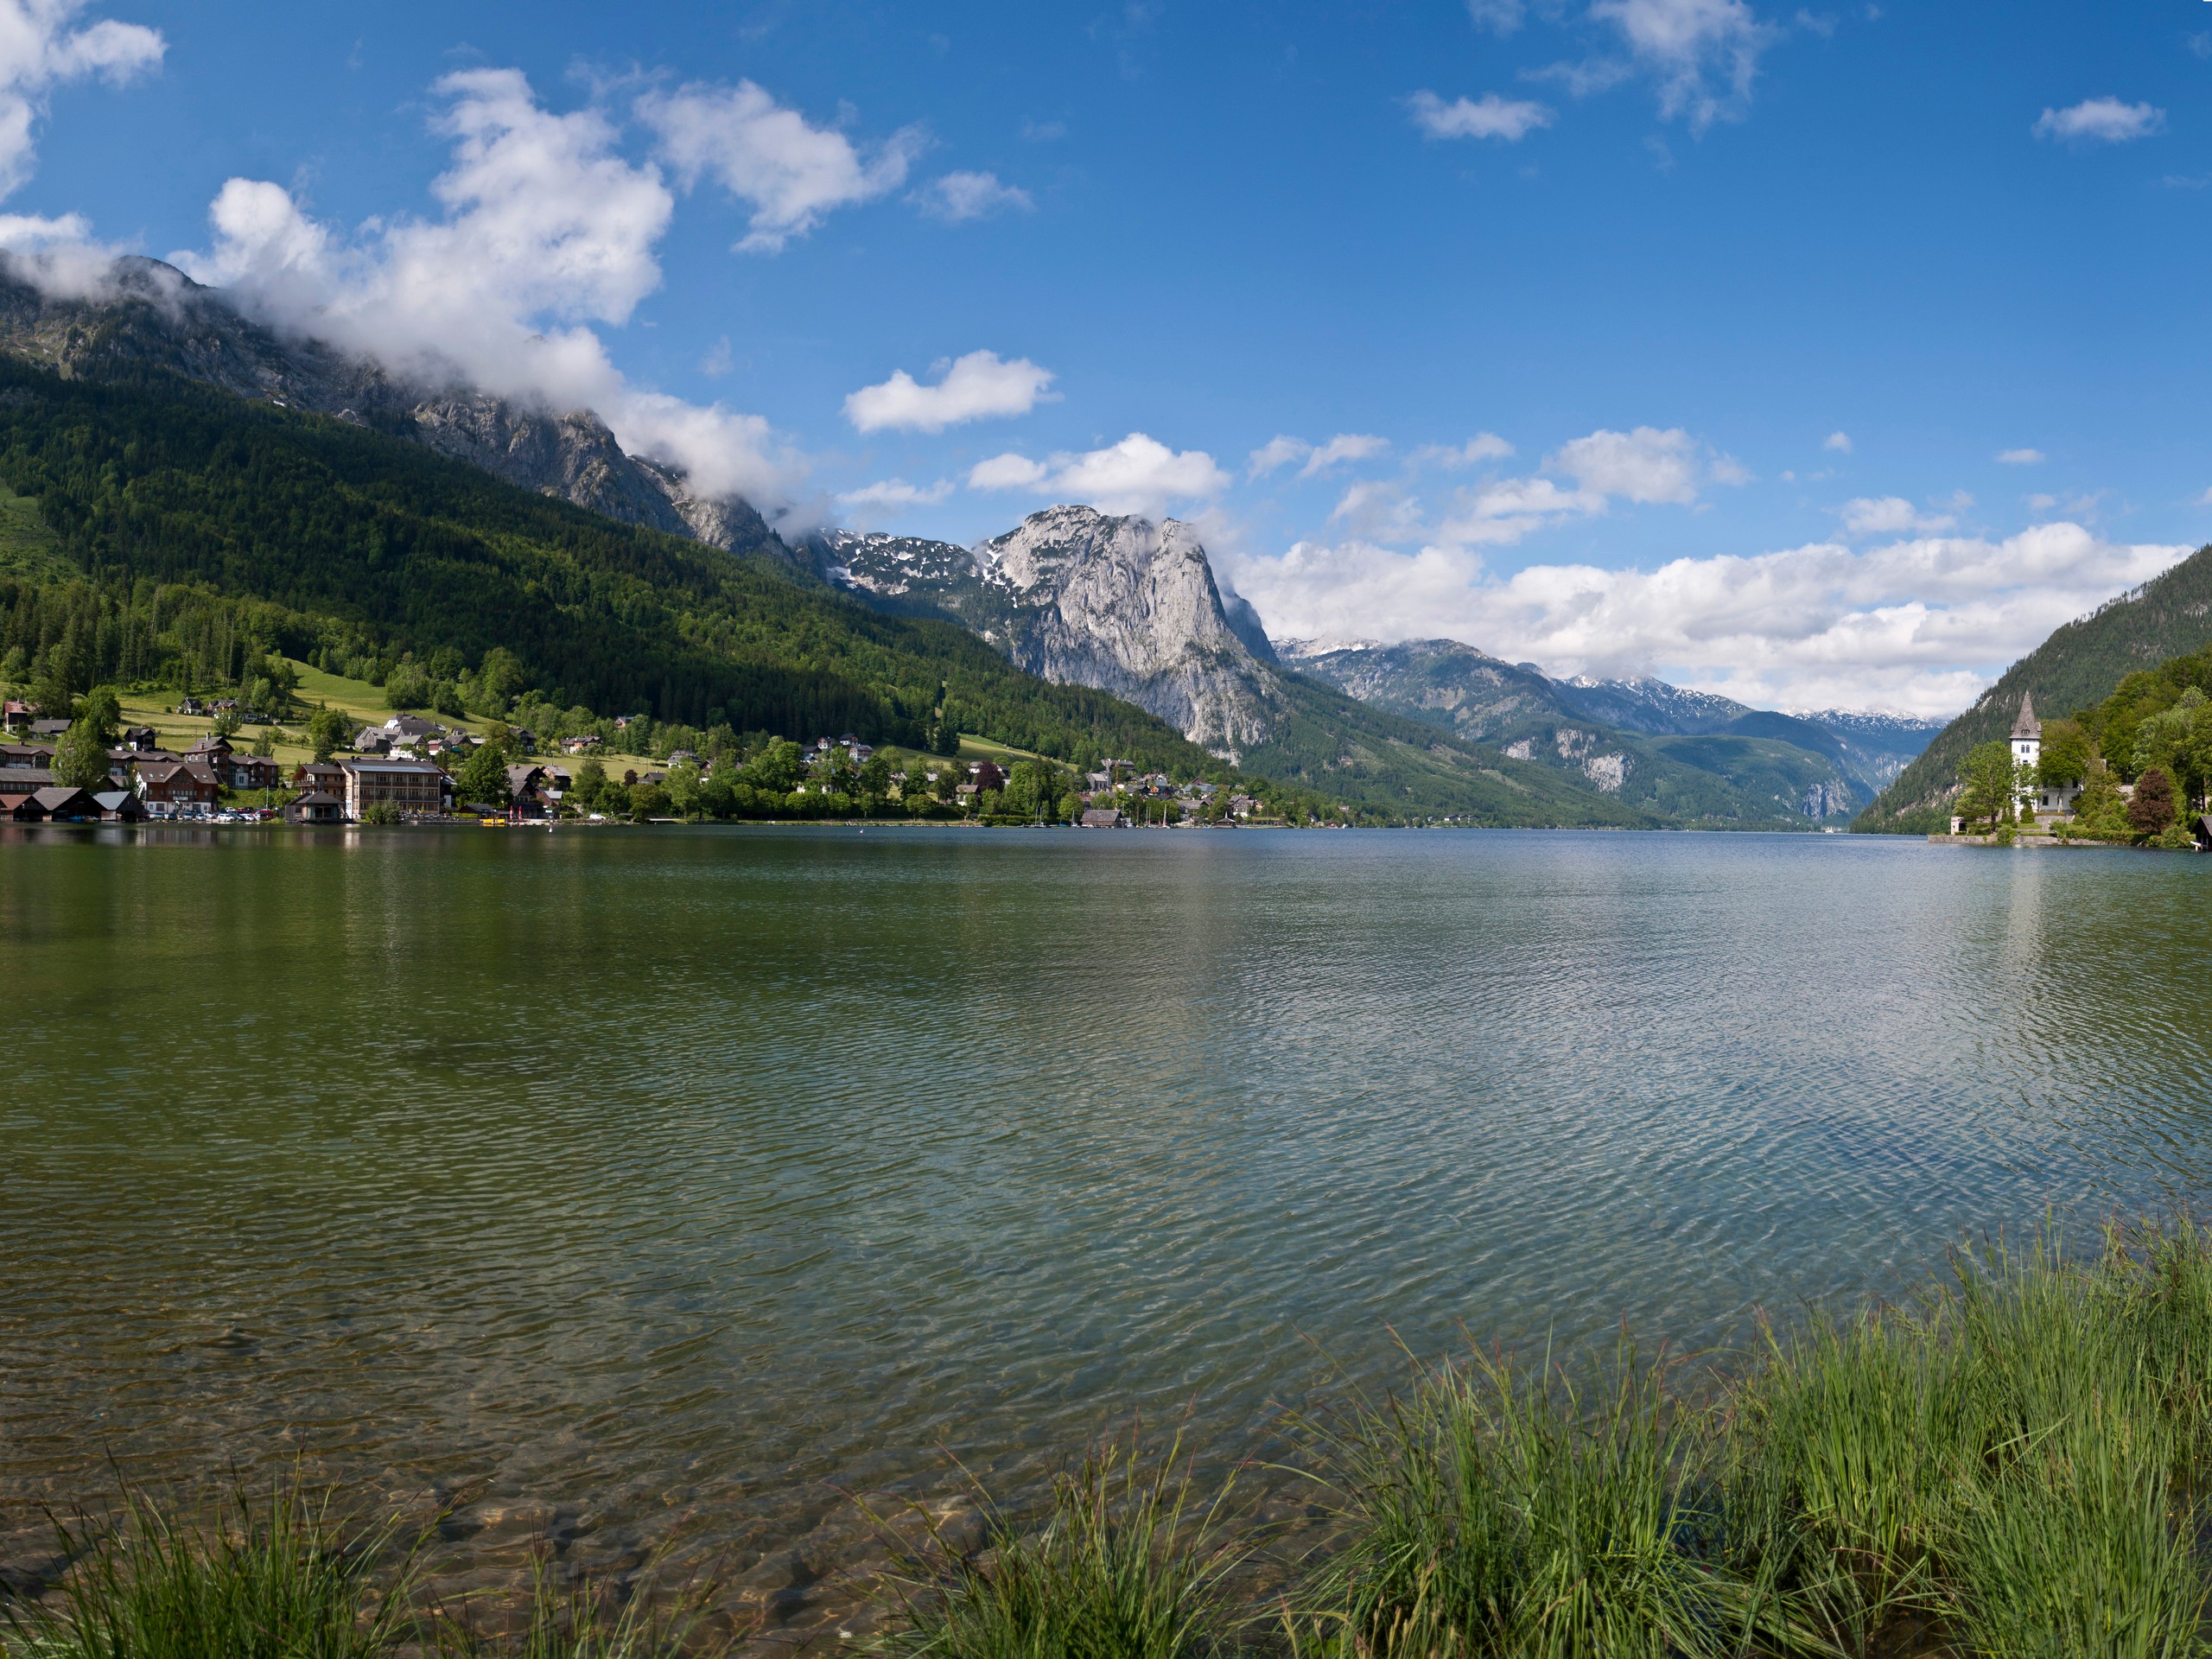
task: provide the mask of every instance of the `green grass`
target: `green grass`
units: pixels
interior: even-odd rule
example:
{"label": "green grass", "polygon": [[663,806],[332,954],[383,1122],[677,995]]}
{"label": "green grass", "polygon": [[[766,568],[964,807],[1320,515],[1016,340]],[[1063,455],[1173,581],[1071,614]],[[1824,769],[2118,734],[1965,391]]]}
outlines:
{"label": "green grass", "polygon": [[[406,1598],[412,1581],[412,1552],[403,1548],[396,1522],[348,1525],[297,1484],[276,1488],[264,1501],[239,1493],[228,1506],[193,1522],[173,1516],[138,1493],[127,1494],[124,1519],[111,1530],[61,1535],[71,1565],[60,1607],[39,1604],[9,1608],[7,1649],[12,1659],[371,1659],[396,1647],[411,1628]],[[380,1567],[385,1569],[381,1588],[372,1579]]]}
{"label": "green grass", "polygon": [[728,1647],[696,1639],[698,1596],[666,1601],[647,1584],[626,1596],[582,1582],[560,1587],[542,1557],[534,1561],[531,1592],[505,1630],[497,1628],[505,1609],[442,1605],[426,1599],[416,1567],[426,1533],[408,1529],[396,1516],[350,1520],[296,1480],[257,1499],[242,1491],[197,1519],[181,1518],[137,1491],[126,1492],[121,1519],[103,1529],[60,1528],[66,1571],[56,1599],[0,1604],[0,1652],[9,1659],[369,1659],[435,1654],[441,1659],[663,1659]]}
{"label": "green grass", "polygon": [[1049,1515],[1040,1528],[1028,1529],[986,1503],[986,1549],[978,1556],[950,1547],[933,1527],[922,1550],[905,1555],[890,1581],[901,1616],[887,1645],[904,1659],[1204,1659],[1230,1648],[1234,1622],[1224,1592],[1224,1580],[1239,1560],[1219,1525],[1226,1491],[1207,1503],[1197,1498],[1188,1466],[1177,1464],[1179,1443],[1155,1459],[1116,1442],[1056,1480]]}

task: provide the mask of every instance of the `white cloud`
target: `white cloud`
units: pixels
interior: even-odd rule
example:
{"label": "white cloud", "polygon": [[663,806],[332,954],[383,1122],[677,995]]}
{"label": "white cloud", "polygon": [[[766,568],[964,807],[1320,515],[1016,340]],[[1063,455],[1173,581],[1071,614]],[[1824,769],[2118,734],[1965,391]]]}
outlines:
{"label": "white cloud", "polygon": [[1533,130],[1551,126],[1554,118],[1552,110],[1533,100],[1508,100],[1492,92],[1478,101],[1461,97],[1447,104],[1432,91],[1421,90],[1406,100],[1414,122],[1428,137],[1442,139],[1467,137],[1503,139],[1516,143]]}
{"label": "white cloud", "polygon": [[861,388],[845,397],[843,408],[848,420],[861,432],[896,429],[938,433],[950,426],[984,418],[1016,416],[1028,413],[1039,401],[1053,401],[1058,396],[1046,390],[1055,376],[1024,357],[1005,361],[989,350],[977,350],[950,362],[933,365],[941,377],[936,385],[921,385],[901,369],[885,382]]}
{"label": "white cloud", "polygon": [[1853,441],[1847,434],[1840,430],[1833,432],[1824,440],[1822,447],[1825,451],[1850,454],[1853,448]]}
{"label": "white cloud", "polygon": [[2165,118],[2164,111],[2146,103],[2128,105],[2113,97],[2091,99],[2063,110],[2046,107],[2032,129],[2035,137],[2059,141],[2120,143],[2145,137],[2163,129]]}
{"label": "white cloud", "polygon": [[[1615,499],[1638,504],[1693,505],[1702,480],[1731,485],[1748,481],[1750,474],[1730,456],[1711,454],[1683,430],[1641,427],[1627,433],[1602,429],[1570,442],[1546,459],[1542,471],[1568,476],[1574,487],[1566,487],[1548,477],[1504,478],[1457,490],[1433,517],[1402,482],[1363,480],[1344,492],[1331,520],[1353,538],[1397,546],[1423,539],[1453,547],[1510,544],[1567,519],[1603,515]],[[1492,434],[1481,434],[1460,448],[1426,447],[1408,456],[1408,477],[1427,468],[1459,469],[1512,454],[1512,447]],[[1379,450],[1382,442],[1344,434],[1320,450],[1286,436],[1252,454],[1254,474],[1306,457],[1300,476],[1311,475],[1332,446],[1372,445]]]}
{"label": "white cloud", "polygon": [[1311,478],[1325,473],[1341,462],[1369,459],[1387,450],[1389,447],[1387,439],[1371,435],[1338,434],[1310,452],[1298,474],[1301,478]]}
{"label": "white cloud", "polygon": [[1256,479],[1294,461],[1301,460],[1312,453],[1313,446],[1300,439],[1284,435],[1278,435],[1263,446],[1250,452],[1248,477]]}
{"label": "white cloud", "polygon": [[1293,436],[1280,435],[1249,454],[1248,477],[1256,479],[1294,461],[1303,461],[1297,477],[1306,480],[1323,474],[1341,462],[1369,459],[1389,449],[1389,440],[1374,435],[1338,434],[1319,447]]}
{"label": "white cloud", "polygon": [[1590,16],[1613,23],[1635,62],[1658,79],[1662,118],[1687,116],[1694,130],[1700,130],[1718,119],[1740,118],[1747,108],[1759,56],[1775,37],[1774,31],[1758,19],[1745,0],[1594,0]]}
{"label": "white cloud", "polygon": [[1044,464],[1010,452],[985,461],[972,467],[967,481],[972,489],[1050,494],[1063,501],[1088,503],[1109,514],[1140,513],[1157,518],[1173,503],[1206,500],[1219,493],[1231,481],[1209,454],[1197,450],[1176,452],[1142,433],[1132,433],[1115,445],[1085,453],[1057,452]]}
{"label": "white cloud", "polygon": [[835,208],[873,200],[900,188],[928,139],[920,126],[904,127],[866,156],[843,132],[810,124],[799,112],[779,105],[766,91],[747,79],[729,88],[694,82],[671,92],[653,92],[637,100],[637,114],[660,137],[659,152],[687,191],[706,175],[753,207],[748,234],[736,245],[740,251],[777,252],[793,238],[805,235]]}
{"label": "white cloud", "polygon": [[1893,496],[1882,498],[1859,498],[1847,502],[1840,511],[1844,528],[1848,534],[1858,536],[1938,531],[1951,528],[1955,521],[1948,515],[1923,515],[1908,499]]}
{"label": "white cloud", "polygon": [[1586,492],[1622,497],[1632,502],[1688,504],[1696,499],[1697,447],[1686,431],[1639,427],[1628,434],[1602,429],[1564,445],[1546,461],[1545,469],[1573,477]]}
{"label": "white cloud", "polygon": [[1422,509],[1418,499],[1407,493],[1401,486],[1384,480],[1361,480],[1348,486],[1331,514],[1331,522],[1341,527],[1343,532],[1356,538],[1395,543],[1419,539],[1422,534]]}
{"label": "white cloud", "polygon": [[893,477],[837,494],[836,499],[843,507],[861,509],[904,507],[938,505],[950,499],[955,486],[949,479],[941,479],[927,487],[917,486],[902,479]]}
{"label": "white cloud", "polygon": [[1280,556],[1237,556],[1228,573],[1277,637],[1458,638],[1512,660],[1536,660],[1555,673],[1654,673],[1769,707],[1878,707],[1934,716],[1963,708],[2001,668],[2039,643],[2053,628],[2187,556],[2190,547],[2111,544],[2076,524],[2037,525],[2004,540],[1924,537],[1861,550],[1827,542],[1763,555],[1676,560],[1652,570],[1607,570],[1583,565],[1535,565],[1498,577],[1471,548],[1429,544],[1405,553],[1366,543],[1299,543]]}
{"label": "white cloud", "polygon": [[2012,449],[1999,453],[1996,458],[2002,464],[2016,466],[2034,466],[2043,464],[2047,458],[2042,451],[2030,448]]}
{"label": "white cloud", "polygon": [[1034,202],[1026,190],[1002,183],[994,174],[985,171],[954,171],[935,180],[918,194],[924,211],[946,222],[957,223],[986,217],[1002,210],[1033,211]]}
{"label": "white cloud", "polygon": [[435,220],[401,215],[372,219],[353,237],[309,218],[282,186],[237,177],[226,182],[211,207],[212,246],[171,258],[199,280],[230,287],[241,304],[271,322],[378,359],[396,373],[435,385],[461,382],[555,410],[595,409],[628,450],[679,467],[704,496],[741,493],[769,512],[790,502],[804,464],[760,417],[715,404],[702,407],[631,385],[613,365],[590,323],[623,324],[661,279],[655,251],[675,204],[658,169],[623,160],[614,125],[595,109],[556,115],[541,107],[520,71],[479,68],[445,77],[434,89],[447,104],[431,124],[453,142],[452,165],[430,187],[444,213]]}
{"label": "white cloud", "polygon": [[1510,456],[1515,453],[1514,446],[1497,435],[1487,431],[1479,433],[1461,446],[1427,445],[1415,449],[1408,458],[1408,464],[1416,468],[1433,467],[1446,470],[1459,470]]}
{"label": "white cloud", "polygon": [[1050,474],[1046,465],[1014,453],[1005,453],[978,463],[970,469],[966,482],[970,489],[986,491],[1040,490]]}
{"label": "white cloud", "polygon": [[1526,11],[1522,0],[1468,0],[1468,8],[1471,20],[1478,27],[1487,28],[1502,35],[1510,35],[1521,26]]}
{"label": "white cloud", "polygon": [[71,27],[83,9],[83,0],[0,0],[0,197],[10,194],[29,177],[34,162],[34,127],[46,111],[48,93],[57,86],[94,77],[118,86],[159,67],[168,44],[160,32],[144,26],[102,19],[79,29]]}

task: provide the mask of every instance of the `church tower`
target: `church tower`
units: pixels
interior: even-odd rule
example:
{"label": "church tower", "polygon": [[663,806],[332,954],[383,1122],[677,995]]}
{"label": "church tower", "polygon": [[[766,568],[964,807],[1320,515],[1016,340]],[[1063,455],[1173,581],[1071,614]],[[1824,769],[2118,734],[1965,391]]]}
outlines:
{"label": "church tower", "polygon": [[[2012,756],[2016,766],[2034,767],[2039,760],[2041,725],[2032,709],[2031,695],[2024,694],[2019,713],[2012,728],[2010,744]],[[2036,795],[2036,785],[2031,782],[2022,788],[2021,798],[2024,803],[2032,803]]]}

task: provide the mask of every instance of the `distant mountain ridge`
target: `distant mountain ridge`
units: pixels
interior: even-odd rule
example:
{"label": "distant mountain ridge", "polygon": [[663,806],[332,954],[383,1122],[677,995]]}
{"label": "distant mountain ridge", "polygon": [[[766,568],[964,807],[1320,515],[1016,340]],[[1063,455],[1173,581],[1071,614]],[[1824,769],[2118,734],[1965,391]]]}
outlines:
{"label": "distant mountain ridge", "polygon": [[1645,677],[1623,679],[1552,678],[1530,664],[1510,664],[1457,640],[1431,639],[1387,645],[1288,641],[1280,648],[1285,661],[1366,700],[1469,737],[1498,745],[1503,753],[1582,776],[1590,787],[1671,818],[1738,823],[1830,819],[1857,810],[1889,782],[1937,728],[1936,722],[1863,714],[1794,715],[1764,710]]}
{"label": "distant mountain ridge", "polygon": [[1917,833],[1945,826],[1960,765],[1974,745],[2005,735],[2024,696],[2031,695],[2042,719],[2065,718],[2104,699],[2127,674],[2201,649],[2212,637],[2212,545],[2208,545],[2149,582],[2054,631],[2043,644],[2012,664],[1969,709],[1948,723],[1853,823],[1854,830],[1875,833]]}

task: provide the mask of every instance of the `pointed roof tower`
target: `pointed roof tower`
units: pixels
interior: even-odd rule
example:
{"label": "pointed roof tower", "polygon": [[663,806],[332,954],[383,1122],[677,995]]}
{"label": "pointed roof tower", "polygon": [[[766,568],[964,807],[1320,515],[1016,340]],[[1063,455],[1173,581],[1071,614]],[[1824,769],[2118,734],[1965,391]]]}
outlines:
{"label": "pointed roof tower", "polygon": [[2031,695],[2024,694],[2019,714],[2012,729],[2011,736],[2014,739],[2031,739],[2040,741],[2040,723],[2032,709]]}

